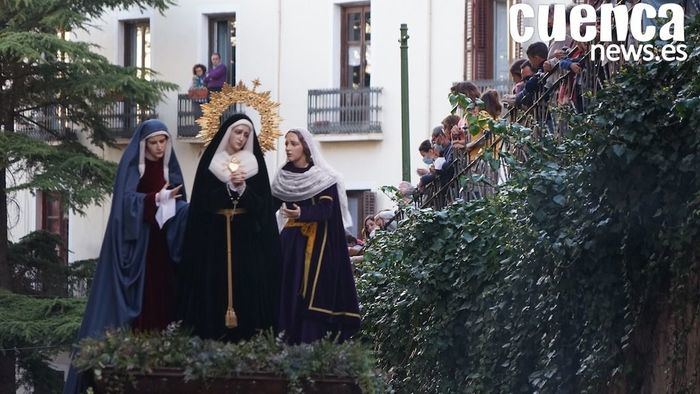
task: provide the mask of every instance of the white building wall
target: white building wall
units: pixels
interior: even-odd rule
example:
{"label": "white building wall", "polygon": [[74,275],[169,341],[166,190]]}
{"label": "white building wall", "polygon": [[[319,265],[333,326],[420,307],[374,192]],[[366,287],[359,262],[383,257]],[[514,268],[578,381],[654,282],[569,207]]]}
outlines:
{"label": "white building wall", "polygon": [[[123,10],[109,12],[94,24],[99,27],[86,32],[76,32],[76,39],[96,44],[100,53],[116,64],[123,64],[123,21],[149,18],[151,34],[151,67],[160,74],[157,78],[179,84],[179,90],[167,93],[157,112],[173,134],[177,133],[177,94],[186,92],[191,80],[191,68],[194,63],[208,64],[208,15],[235,12],[237,22],[236,77],[248,84],[257,77],[262,83],[259,90],[270,90],[273,98],[281,103],[282,131],[295,127],[307,127],[307,90],[340,87],[340,53],[341,5],[358,2],[338,0],[181,0],[162,14],[153,11]],[[379,141],[324,141],[321,145],[327,159],[344,177],[348,189],[369,189],[377,191],[379,209],[391,207],[391,202],[377,189],[384,185],[397,185],[401,178],[401,102],[399,30],[401,23],[408,23],[408,40],[412,182],[417,183],[415,168],[422,164],[417,148],[421,141],[429,137],[431,129],[449,113],[448,92],[453,82],[461,80],[464,70],[464,0],[373,0],[371,4],[372,86],[383,88],[380,100],[383,132]],[[103,207],[90,207],[84,216],[71,214],[69,220],[69,261],[98,256],[109,212],[109,199]],[[201,150],[201,144],[178,141],[175,146],[189,194]],[[279,141],[277,153],[268,154],[268,167],[274,170],[284,162],[283,139]],[[14,238],[35,229],[35,219],[28,215],[21,217],[25,224],[12,233]],[[94,151],[108,160],[119,161],[122,149],[107,148]],[[35,207],[26,196],[29,212]]]}
{"label": "white building wall", "polygon": [[[15,192],[8,193],[8,240],[14,243],[18,242],[22,237],[35,230],[37,217],[36,206],[37,202],[35,197],[29,190],[23,190]],[[8,177],[8,187],[10,184],[9,180],[13,177]]]}

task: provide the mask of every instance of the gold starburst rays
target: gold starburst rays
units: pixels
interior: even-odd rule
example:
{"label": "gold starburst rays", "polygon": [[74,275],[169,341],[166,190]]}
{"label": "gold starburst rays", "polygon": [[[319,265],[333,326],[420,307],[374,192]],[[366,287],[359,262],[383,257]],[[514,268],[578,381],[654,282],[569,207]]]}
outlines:
{"label": "gold starburst rays", "polygon": [[261,129],[257,135],[263,152],[271,151],[276,149],[277,141],[281,134],[279,127],[281,119],[278,113],[279,104],[271,99],[269,91],[256,92],[257,87],[261,84],[258,79],[252,80],[253,88],[249,89],[241,80],[236,86],[225,84],[220,92],[211,92],[209,103],[201,105],[203,114],[197,121],[201,129],[198,136],[204,143],[206,147],[218,131],[222,114],[226,112],[230,106],[239,103],[256,110],[260,114]]}

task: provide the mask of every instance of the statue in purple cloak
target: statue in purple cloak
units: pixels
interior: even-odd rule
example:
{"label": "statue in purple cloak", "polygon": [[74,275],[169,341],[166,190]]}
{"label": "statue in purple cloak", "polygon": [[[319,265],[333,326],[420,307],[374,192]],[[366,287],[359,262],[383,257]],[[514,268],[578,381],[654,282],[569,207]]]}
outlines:
{"label": "statue in purple cloak", "polygon": [[329,335],[340,341],[346,340],[358,330],[360,325],[359,305],[344,230],[353,224],[348,209],[347,198],[341,178],[323,159],[318,146],[309,132],[303,129],[292,129],[285,136],[285,147],[288,161],[278,172],[271,187],[280,215],[282,254],[282,281],[279,318],[279,330],[284,332],[285,339],[291,343],[309,343]]}
{"label": "statue in purple cloak", "polygon": [[[165,124],[158,120],[148,120],[138,126],[119,163],[114,188],[111,210],[95,274],[78,338],[103,336],[107,329],[126,327],[142,330],[162,329],[175,318],[175,263],[180,260],[180,250],[186,221],[187,209],[182,173],[175,153],[172,148],[172,139]],[[84,390],[82,375],[71,367],[63,393],[76,393]]]}

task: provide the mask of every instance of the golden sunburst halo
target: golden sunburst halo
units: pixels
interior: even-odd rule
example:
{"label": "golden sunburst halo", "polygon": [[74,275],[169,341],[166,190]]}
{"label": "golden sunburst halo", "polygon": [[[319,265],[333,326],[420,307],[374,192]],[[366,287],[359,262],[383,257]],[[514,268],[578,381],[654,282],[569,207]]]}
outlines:
{"label": "golden sunburst halo", "polygon": [[196,121],[201,129],[197,137],[203,141],[205,146],[209,144],[219,129],[221,117],[232,105],[239,103],[256,110],[260,114],[261,130],[257,135],[263,152],[271,151],[276,149],[277,141],[281,134],[279,127],[281,120],[278,113],[279,104],[271,99],[269,91],[256,92],[256,88],[261,85],[259,79],[252,80],[253,88],[249,89],[241,80],[234,86],[225,83],[220,92],[211,92],[209,102],[201,105],[203,115]]}

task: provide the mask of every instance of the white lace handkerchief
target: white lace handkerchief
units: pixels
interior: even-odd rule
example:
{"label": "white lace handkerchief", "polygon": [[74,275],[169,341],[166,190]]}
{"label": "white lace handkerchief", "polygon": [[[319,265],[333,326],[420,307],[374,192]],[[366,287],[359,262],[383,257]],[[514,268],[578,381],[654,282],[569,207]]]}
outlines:
{"label": "white lace handkerchief", "polygon": [[155,215],[156,221],[161,229],[167,221],[175,215],[176,207],[176,203],[175,198],[169,198],[170,193],[169,190],[165,190],[160,193],[160,201],[158,209]]}

